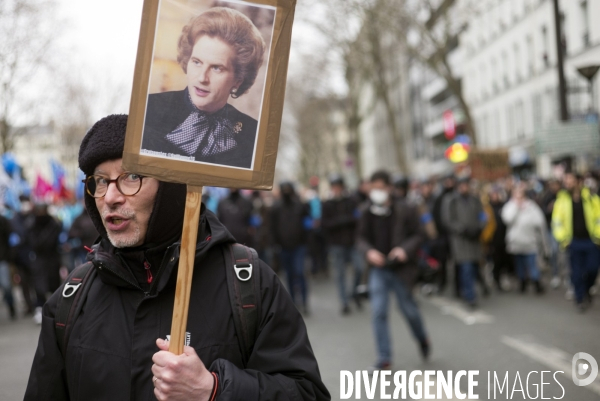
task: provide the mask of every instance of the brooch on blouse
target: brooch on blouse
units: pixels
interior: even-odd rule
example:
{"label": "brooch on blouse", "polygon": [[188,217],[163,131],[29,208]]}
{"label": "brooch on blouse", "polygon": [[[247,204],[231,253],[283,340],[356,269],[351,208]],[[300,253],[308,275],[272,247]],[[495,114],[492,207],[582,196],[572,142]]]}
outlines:
{"label": "brooch on blouse", "polygon": [[237,122],[233,129],[236,134],[239,134],[242,130],[243,125],[242,122]]}

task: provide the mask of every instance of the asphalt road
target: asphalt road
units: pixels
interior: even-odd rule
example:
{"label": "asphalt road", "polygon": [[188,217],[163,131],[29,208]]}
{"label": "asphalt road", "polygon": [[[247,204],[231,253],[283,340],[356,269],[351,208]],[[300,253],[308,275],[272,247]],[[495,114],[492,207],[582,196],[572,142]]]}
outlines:
{"label": "asphalt road", "polygon": [[[576,312],[571,302],[565,301],[563,289],[540,296],[529,294],[524,296],[516,293],[496,294],[481,300],[481,308],[473,314],[459,302],[449,297],[417,297],[431,338],[433,350],[430,361],[423,362],[403,320],[394,304],[391,316],[394,356],[393,371],[399,371],[432,370],[456,373],[462,370],[479,370],[475,392],[481,400],[509,399],[513,388],[512,400],[534,399],[541,382],[540,371],[550,371],[544,375],[544,397],[577,401],[600,400],[600,377],[592,384],[586,387],[575,386],[571,377],[571,360],[577,352],[586,352],[600,361],[600,302],[583,314]],[[341,316],[333,279],[311,279],[311,313],[306,320],[313,348],[318,359],[322,376],[335,401],[340,399],[340,371],[364,370],[375,361],[375,348],[372,333],[368,302],[362,311],[355,310],[348,316]],[[18,400],[22,399],[40,329],[27,317],[14,322],[9,321],[4,306],[0,304],[0,401]],[[501,382],[507,377],[507,384],[501,394],[497,387],[495,399],[492,390],[488,398],[488,371],[493,377],[494,371]],[[461,392],[466,391],[466,380],[461,380]],[[379,399],[380,392],[378,387],[374,399]],[[361,399],[367,399],[363,387]],[[451,400],[456,397],[442,397]],[[529,373],[529,384],[526,380]]]}

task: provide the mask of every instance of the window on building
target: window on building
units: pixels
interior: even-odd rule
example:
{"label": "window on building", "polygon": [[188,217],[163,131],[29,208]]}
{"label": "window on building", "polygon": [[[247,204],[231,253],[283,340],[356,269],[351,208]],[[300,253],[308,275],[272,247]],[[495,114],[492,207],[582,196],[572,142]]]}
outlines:
{"label": "window on building", "polygon": [[534,75],[534,71],[535,65],[534,67],[535,56],[534,58],[535,52],[533,39],[531,35],[530,34],[527,38],[527,52],[526,56],[527,62],[527,66],[529,76],[530,76]]}
{"label": "window on building", "polygon": [[590,47],[589,24],[589,15],[588,0],[583,0],[580,2],[581,18],[582,22],[583,38],[583,43],[584,47]]}
{"label": "window on building", "polygon": [[523,109],[524,107],[522,100],[518,100],[515,104],[514,119],[515,117],[515,133],[517,139],[523,139],[525,136],[525,122],[524,118],[525,114]]}
{"label": "window on building", "polygon": [[538,129],[543,126],[542,125],[542,98],[540,94],[534,94],[532,97],[532,105],[533,123],[534,129]]}
{"label": "window on building", "polygon": [[481,98],[484,99],[487,97],[486,84],[487,84],[486,79],[486,74],[485,67],[483,64],[480,69],[480,88]]}
{"label": "window on building", "polygon": [[494,94],[498,93],[499,89],[498,80],[499,75],[498,74],[498,64],[497,64],[495,59],[491,60],[490,70],[492,73],[491,79],[492,83],[492,93]]}
{"label": "window on building", "polygon": [[508,105],[506,108],[506,118],[507,124],[506,124],[508,132],[508,141],[509,141],[513,138],[515,134],[514,117],[513,109],[512,105]]}
{"label": "window on building", "polygon": [[522,77],[521,74],[521,61],[519,48],[518,44],[514,44],[514,66],[515,82],[517,83],[521,82]]}
{"label": "window on building", "polygon": [[504,89],[508,88],[510,85],[510,83],[508,75],[509,68],[508,63],[508,59],[507,54],[504,50],[502,53],[501,59],[502,71],[502,79],[504,87]]}

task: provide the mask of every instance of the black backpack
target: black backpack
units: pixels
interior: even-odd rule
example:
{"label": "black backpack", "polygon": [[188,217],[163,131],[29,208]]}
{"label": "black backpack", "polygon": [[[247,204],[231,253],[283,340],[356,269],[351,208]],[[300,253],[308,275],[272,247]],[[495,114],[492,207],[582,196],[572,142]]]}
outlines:
{"label": "black backpack", "polygon": [[[260,312],[260,276],[259,259],[255,250],[240,244],[229,244],[223,247],[226,269],[226,275],[235,328],[242,353],[244,366],[246,366],[254,345],[258,328]],[[96,273],[91,261],[79,266],[69,275],[57,304],[55,319],[55,332],[61,353],[65,359],[70,334],[76,319],[80,313]]]}

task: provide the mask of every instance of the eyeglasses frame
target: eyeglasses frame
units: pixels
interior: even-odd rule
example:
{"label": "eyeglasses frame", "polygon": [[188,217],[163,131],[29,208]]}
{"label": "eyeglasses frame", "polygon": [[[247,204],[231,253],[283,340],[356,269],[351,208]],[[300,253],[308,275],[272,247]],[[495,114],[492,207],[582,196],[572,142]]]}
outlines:
{"label": "eyeglasses frame", "polygon": [[138,194],[142,187],[143,183],[143,178],[147,178],[145,176],[137,174],[140,178],[140,185],[138,189],[135,193],[130,195],[123,193],[119,185],[119,181],[118,181],[121,177],[133,173],[129,172],[123,172],[116,177],[118,178],[112,179],[107,179],[107,188],[105,193],[101,196],[95,196],[90,193],[87,182],[96,175],[91,175],[87,177],[81,181],[84,185],[86,191],[91,197],[95,199],[99,199],[104,198],[109,189],[110,184],[114,182],[116,186],[118,191],[124,196],[134,196]]}

